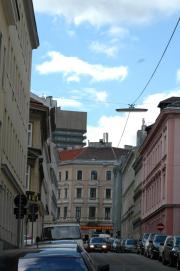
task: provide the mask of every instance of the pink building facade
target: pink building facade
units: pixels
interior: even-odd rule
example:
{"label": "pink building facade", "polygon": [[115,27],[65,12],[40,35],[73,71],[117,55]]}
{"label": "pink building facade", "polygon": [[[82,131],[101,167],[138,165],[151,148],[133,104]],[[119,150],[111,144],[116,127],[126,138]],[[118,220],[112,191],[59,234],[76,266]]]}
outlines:
{"label": "pink building facade", "polygon": [[161,222],[165,228],[160,231],[167,234],[180,234],[180,107],[169,106],[162,108],[161,104],[160,102],[161,111],[156,121],[149,131],[146,139],[140,149],[140,153],[143,158],[143,171],[141,215],[142,221],[142,232],[159,232],[157,225]]}

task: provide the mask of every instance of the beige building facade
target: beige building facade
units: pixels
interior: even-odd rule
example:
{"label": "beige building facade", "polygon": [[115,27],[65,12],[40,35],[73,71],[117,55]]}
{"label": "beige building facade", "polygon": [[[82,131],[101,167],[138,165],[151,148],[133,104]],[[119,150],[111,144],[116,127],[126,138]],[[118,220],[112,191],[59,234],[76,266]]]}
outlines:
{"label": "beige building facade", "polygon": [[39,43],[34,14],[32,2],[31,0],[24,1],[20,0],[17,1],[3,0],[0,3],[0,248],[12,247],[18,245],[18,229],[23,226],[20,220],[18,225],[13,212],[14,206],[14,199],[17,194],[24,194],[26,189],[26,175],[27,153],[27,130],[29,118],[29,107],[31,68],[32,50],[37,48]]}
{"label": "beige building facade", "polygon": [[112,183],[114,163],[123,155],[124,149],[113,148],[107,144],[100,143],[99,145],[93,145],[93,147],[89,146],[84,148],[74,150],[60,151],[59,154],[60,159],[59,170],[58,206],[58,217],[60,222],[71,221],[77,221],[79,222],[84,233],[91,234],[94,232],[108,232],[112,233],[113,229],[112,220]]}

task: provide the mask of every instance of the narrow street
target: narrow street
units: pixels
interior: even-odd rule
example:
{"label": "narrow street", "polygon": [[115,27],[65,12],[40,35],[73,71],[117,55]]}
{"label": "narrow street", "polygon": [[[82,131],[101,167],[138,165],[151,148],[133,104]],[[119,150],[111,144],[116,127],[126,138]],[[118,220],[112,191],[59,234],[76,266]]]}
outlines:
{"label": "narrow street", "polygon": [[110,271],[172,271],[177,269],[169,266],[165,266],[160,262],[157,260],[152,260],[140,255],[127,253],[118,253],[118,254],[110,252],[106,254],[102,253],[92,253],[90,254],[96,264],[104,264],[108,263],[110,266]]}

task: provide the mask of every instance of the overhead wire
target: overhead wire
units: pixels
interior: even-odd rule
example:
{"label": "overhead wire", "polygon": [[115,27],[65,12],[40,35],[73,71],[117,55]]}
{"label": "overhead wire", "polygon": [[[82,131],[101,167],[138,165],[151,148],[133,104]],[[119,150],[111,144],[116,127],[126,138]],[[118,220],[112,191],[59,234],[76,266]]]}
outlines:
{"label": "overhead wire", "polygon": [[137,101],[142,95],[151,81],[155,74],[165,54],[167,50],[174,35],[180,21],[180,16],[174,28],[172,33],[166,46],[156,66],[153,72],[150,77],[145,86],[138,96],[137,97],[133,103],[134,104],[136,104]]}
{"label": "overhead wire", "polygon": [[[137,97],[132,104],[133,105],[135,105],[137,101],[142,95],[151,81],[155,74],[165,54],[175,33],[180,21],[180,17],[179,17],[177,22],[168,41],[166,46],[156,66],[149,79],[140,93]],[[122,132],[117,148],[120,145],[122,138],[125,132],[125,128],[126,129],[130,114],[130,111],[129,114],[128,113],[127,118]]]}

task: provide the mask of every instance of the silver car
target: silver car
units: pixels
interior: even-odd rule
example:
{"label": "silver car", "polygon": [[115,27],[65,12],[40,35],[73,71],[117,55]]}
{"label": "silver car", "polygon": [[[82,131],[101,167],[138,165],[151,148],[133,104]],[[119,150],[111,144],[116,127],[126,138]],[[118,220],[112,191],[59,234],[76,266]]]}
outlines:
{"label": "silver car", "polygon": [[137,250],[137,240],[133,239],[126,239],[124,246],[124,251],[127,252],[136,252]]}

